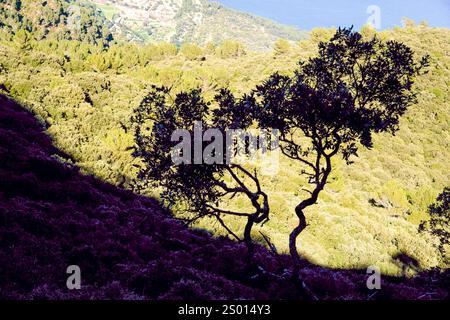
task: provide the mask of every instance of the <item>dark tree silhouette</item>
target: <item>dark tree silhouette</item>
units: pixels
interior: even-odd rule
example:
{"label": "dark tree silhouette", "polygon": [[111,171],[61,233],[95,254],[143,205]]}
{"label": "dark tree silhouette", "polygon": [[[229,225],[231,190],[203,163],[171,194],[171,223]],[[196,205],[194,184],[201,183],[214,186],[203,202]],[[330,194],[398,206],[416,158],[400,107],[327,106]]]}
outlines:
{"label": "dark tree silhouette", "polygon": [[419,232],[428,231],[432,234],[438,237],[440,241],[438,248],[444,259],[449,259],[445,255],[446,253],[445,246],[450,245],[450,188],[446,187],[442,193],[437,197],[437,202],[433,204],[429,207],[430,220],[422,222],[419,228]]}
{"label": "dark tree silhouette", "polygon": [[399,266],[401,268],[402,272],[402,276],[406,277],[408,274],[408,270],[410,270],[417,273],[420,272],[421,268],[419,261],[413,257],[412,257],[406,253],[402,252],[399,252],[392,256],[393,262]]}
{"label": "dark tree silhouette", "polygon": [[[264,224],[269,218],[269,204],[267,194],[262,191],[256,170],[252,171],[233,161],[226,161],[227,157],[245,154],[247,149],[221,141],[223,146],[211,148],[211,143],[227,136],[226,130],[233,129],[245,130],[252,124],[254,111],[249,110],[255,106],[254,97],[246,96],[237,101],[228,90],[223,89],[216,95],[214,108],[202,99],[200,90],[178,93],[174,99],[169,95],[170,89],[163,87],[153,87],[136,110],[132,119],[135,126],[136,149],[134,156],[141,158],[143,163],[138,178],[144,183],[140,186],[145,188],[151,185],[163,188],[162,198],[167,205],[172,208],[176,206],[187,214],[186,222],[192,223],[203,217],[213,217],[235,238],[241,242],[240,237],[228,227],[223,219],[226,215],[246,218],[247,222],[244,231],[243,238],[251,254],[253,250],[252,229],[255,224]],[[176,149],[180,142],[178,137],[173,142],[172,135],[176,130],[184,130],[189,136],[190,143],[189,161],[178,164],[173,163],[174,149],[177,155],[183,156],[183,150]],[[253,208],[254,212],[241,212],[221,207],[220,203],[224,200],[231,200],[238,196],[244,197]],[[198,143],[200,143],[201,156],[209,148],[210,155],[217,158],[211,163],[196,163]],[[213,129],[218,135],[210,136],[204,142],[202,137],[207,136],[208,129]],[[201,130],[200,137],[195,136],[195,130]],[[201,129],[195,128],[200,121],[202,125]]]}
{"label": "dark tree silhouette", "polygon": [[256,89],[255,94],[260,106],[257,115],[260,127],[280,129],[280,146],[283,154],[302,163],[306,167],[300,173],[307,176],[310,187],[304,190],[309,195],[299,203],[295,209],[299,222],[297,227],[291,232],[289,242],[290,253],[295,261],[300,262],[296,242],[299,235],[307,226],[304,210],[317,202],[320,193],[324,188],[332,170],[332,159],[340,153],[349,165],[351,156],[357,156],[358,147],[372,148],[372,133],[386,132],[395,133],[398,129],[399,119],[416,99],[416,93],[412,91],[415,76],[428,64],[428,55],[416,63],[412,50],[402,43],[391,41],[384,43],[376,38],[366,42],[360,34],[349,29],[339,29],[331,40],[319,44],[318,56],[300,64],[293,76],[286,76],[276,73]]}

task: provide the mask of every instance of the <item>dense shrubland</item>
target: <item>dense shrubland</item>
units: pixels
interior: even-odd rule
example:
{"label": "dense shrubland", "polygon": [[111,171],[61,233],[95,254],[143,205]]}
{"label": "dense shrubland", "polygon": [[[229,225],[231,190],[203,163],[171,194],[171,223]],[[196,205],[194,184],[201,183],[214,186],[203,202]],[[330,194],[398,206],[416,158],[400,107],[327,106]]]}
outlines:
{"label": "dense shrubland", "polygon": [[[174,92],[198,87],[211,99],[219,88],[228,87],[238,96],[248,92],[275,71],[290,75],[298,62],[315,54],[318,42],[329,39],[335,30],[321,29],[313,30],[309,39],[295,44],[277,43],[275,52],[265,53],[250,52],[234,41],[227,41],[218,46],[209,45],[204,48],[186,45],[181,49],[166,43],[139,46],[131,44],[112,44],[108,47],[91,41],[59,40],[49,37],[37,41],[33,34],[25,31],[15,32],[2,28],[0,32],[0,89],[30,108],[47,128],[56,145],[70,155],[72,159],[67,161],[76,163],[84,171],[116,185],[131,188],[137,172],[138,159],[132,157],[133,136],[129,120],[133,109],[138,106],[151,85],[167,85]],[[401,251],[418,260],[424,269],[443,263],[435,246],[439,241],[427,233],[419,234],[417,230],[420,222],[428,218],[427,208],[450,182],[448,159],[450,155],[450,116],[448,103],[450,74],[450,30],[411,25],[377,34],[383,40],[393,39],[403,42],[414,50],[419,57],[430,53],[431,65],[428,74],[417,80],[418,103],[410,108],[400,123],[400,131],[393,137],[385,133],[375,137],[372,151],[361,151],[353,166],[347,168],[344,160],[337,159],[332,162],[336,169],[330,177],[330,183],[319,199],[318,205],[308,211],[309,227],[301,236],[300,255],[315,263],[338,268],[356,268],[377,264],[385,273],[398,274],[400,270],[391,257]],[[282,158],[279,174],[262,178],[261,183],[271,200],[271,220],[260,230],[255,227],[255,238],[259,237],[261,231],[270,238],[280,252],[287,252],[287,235],[297,223],[291,213],[301,192],[299,187],[307,183],[302,176],[292,176],[291,171],[299,169],[294,161]],[[207,219],[197,225],[220,234],[220,226]],[[368,38],[376,32],[365,27],[361,33]],[[237,232],[242,232],[242,224],[229,220]],[[155,195],[156,191],[148,190],[148,194]]]}

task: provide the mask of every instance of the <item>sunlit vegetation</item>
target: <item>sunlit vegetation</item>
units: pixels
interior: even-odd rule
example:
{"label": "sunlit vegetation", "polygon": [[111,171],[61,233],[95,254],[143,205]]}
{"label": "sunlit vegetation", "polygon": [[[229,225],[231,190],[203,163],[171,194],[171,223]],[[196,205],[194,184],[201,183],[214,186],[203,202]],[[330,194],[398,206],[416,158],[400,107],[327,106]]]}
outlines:
{"label": "sunlit vegetation", "polygon": [[[56,146],[68,153],[73,158],[64,160],[76,163],[85,172],[122,187],[132,189],[140,160],[132,157],[133,135],[130,123],[132,112],[141,102],[151,85],[170,86],[173,93],[199,87],[210,100],[221,87],[229,87],[237,97],[248,92],[274,72],[290,75],[299,61],[315,55],[319,41],[328,40],[335,30],[317,29],[312,31],[309,38],[296,43],[278,41],[273,52],[253,52],[234,40],[202,47],[187,44],[179,48],[169,43],[154,43],[143,46],[112,41],[107,30],[92,29],[92,22],[84,35],[76,36],[61,36],[52,28],[32,27],[36,24],[20,22],[12,28],[0,27],[0,90],[27,106],[46,127]],[[301,235],[300,255],[317,264],[339,268],[360,268],[376,264],[387,274],[401,274],[401,268],[391,259],[400,251],[419,261],[421,268],[429,268],[444,263],[436,246],[439,240],[431,234],[418,232],[418,225],[429,217],[428,208],[450,182],[449,162],[450,152],[450,107],[448,103],[450,82],[450,30],[410,24],[406,27],[377,33],[379,39],[400,41],[412,48],[418,57],[428,54],[432,57],[429,73],[417,79],[418,103],[412,106],[400,121],[399,130],[395,136],[383,133],[374,137],[372,151],[361,150],[353,165],[348,168],[342,159],[333,160],[334,171],[329,178],[329,184],[320,196],[317,205],[307,210],[309,226]],[[260,177],[263,189],[270,196],[271,220],[262,227],[254,227],[254,239],[262,238],[261,231],[282,252],[288,252],[288,235],[297,222],[292,212],[302,195],[301,186],[308,184],[304,177],[292,173],[301,170],[296,162],[282,156],[279,174]],[[202,220],[196,225],[220,234],[223,230],[214,220]],[[237,233],[242,233],[242,223],[230,219],[229,223]],[[368,39],[377,32],[365,27],[361,33]],[[150,189],[145,194],[158,196],[158,190]]]}

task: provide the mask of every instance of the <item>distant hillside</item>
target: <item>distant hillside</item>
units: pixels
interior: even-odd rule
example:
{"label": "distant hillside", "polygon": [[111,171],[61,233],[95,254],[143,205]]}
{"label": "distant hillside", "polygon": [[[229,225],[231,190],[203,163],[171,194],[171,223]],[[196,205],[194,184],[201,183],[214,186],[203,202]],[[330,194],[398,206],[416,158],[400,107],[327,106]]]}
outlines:
{"label": "distant hillside", "polygon": [[74,40],[86,43],[107,46],[113,39],[112,35],[108,28],[109,23],[102,14],[95,6],[85,2],[82,3],[68,0],[44,0],[40,1],[30,0],[0,0],[0,30],[8,33],[13,36],[17,36],[22,42],[32,37],[37,40],[47,39],[66,40]]}
{"label": "distant hillside", "polygon": [[250,50],[267,50],[272,48],[277,39],[282,38],[293,41],[299,40],[306,35],[296,28],[282,25],[266,19],[229,9],[217,3],[204,0],[173,0],[169,1],[153,0],[58,0],[35,1],[31,0],[1,0],[0,5],[0,28],[13,34],[27,32],[32,33],[37,40],[47,38],[62,40],[74,40],[106,46],[114,39],[142,43],[165,41],[179,45],[186,42],[204,45],[210,43],[217,44],[228,39],[236,40],[244,44]]}
{"label": "distant hillside", "polygon": [[[189,299],[310,299],[314,296],[321,299],[448,299],[449,273],[429,272],[412,279],[383,277],[383,288],[377,296],[367,289],[365,270],[334,271],[303,262],[301,273],[303,283],[310,288],[307,292],[292,280],[290,257],[275,255],[258,246],[252,265],[246,263],[246,246],[224,238],[213,239],[207,232],[189,229],[176,221],[153,200],[117,188],[93,177],[82,175],[76,167],[69,164],[66,155],[53,146],[44,129],[31,114],[18,104],[0,94],[0,231],[0,299]],[[81,269],[81,290],[68,290],[66,286],[66,267],[77,264]]]}
{"label": "distant hillside", "polygon": [[90,0],[89,2],[96,4],[112,23],[112,30],[116,36],[139,42],[158,41],[165,41],[177,44],[188,42],[204,45],[209,42],[217,43],[227,39],[237,40],[245,44],[249,49],[260,50],[270,49],[278,38],[283,38],[294,41],[301,39],[305,34],[294,27],[285,26],[266,19],[229,9],[218,3],[206,0],[171,0],[167,1],[157,0]]}

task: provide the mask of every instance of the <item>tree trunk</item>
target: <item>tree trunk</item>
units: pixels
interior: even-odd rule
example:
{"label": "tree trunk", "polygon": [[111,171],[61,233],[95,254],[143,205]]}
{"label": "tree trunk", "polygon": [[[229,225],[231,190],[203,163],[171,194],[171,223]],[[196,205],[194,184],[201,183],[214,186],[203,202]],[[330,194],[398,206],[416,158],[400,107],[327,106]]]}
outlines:
{"label": "tree trunk", "polygon": [[299,220],[299,223],[297,227],[293,229],[293,230],[290,235],[289,240],[289,244],[290,254],[293,260],[294,260],[294,264],[298,265],[300,261],[300,257],[298,253],[296,241],[301,232],[305,229],[307,225],[305,216],[303,212],[303,210],[300,205],[296,207],[296,214]]}
{"label": "tree trunk", "polygon": [[291,232],[289,240],[289,247],[291,256],[294,262],[292,274],[292,281],[305,296],[305,299],[312,300],[318,300],[317,296],[312,292],[306,284],[300,277],[300,257],[297,248],[296,241],[301,232],[305,229],[307,225],[305,216],[303,212],[305,202],[303,202],[296,207],[296,214],[299,219],[299,225]]}
{"label": "tree trunk", "polygon": [[[289,240],[289,246],[290,254],[294,262],[294,264],[298,265],[300,261],[300,257],[298,253],[296,241],[301,232],[307,227],[306,219],[303,210],[308,207],[314,205],[317,201],[320,193],[324,188],[327,181],[329,175],[332,169],[331,160],[331,156],[325,156],[326,162],[326,166],[323,172],[321,172],[320,165],[321,154],[319,154],[317,159],[316,170],[315,174],[316,176],[315,180],[316,186],[313,192],[311,192],[311,197],[304,200],[295,208],[295,212],[299,220],[298,227],[294,228],[290,235]],[[320,180],[320,174],[323,174],[322,178]],[[334,151],[337,152],[338,148]]]}
{"label": "tree trunk", "polygon": [[251,232],[254,224],[255,224],[255,219],[257,218],[253,215],[251,216],[249,216],[247,223],[245,227],[244,234],[244,241],[247,247],[248,251],[248,256],[250,259],[253,255],[254,249],[254,244],[251,236]]}

